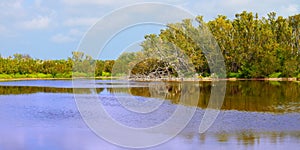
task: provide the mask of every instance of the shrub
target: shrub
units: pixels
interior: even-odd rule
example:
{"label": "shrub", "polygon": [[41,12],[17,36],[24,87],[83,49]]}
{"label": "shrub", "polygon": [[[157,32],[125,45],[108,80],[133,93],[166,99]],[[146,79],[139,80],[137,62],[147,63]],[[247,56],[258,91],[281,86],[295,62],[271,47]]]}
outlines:
{"label": "shrub", "polygon": [[106,77],[110,77],[111,75],[111,73],[107,72],[102,72],[102,76]]}
{"label": "shrub", "polygon": [[201,76],[205,77],[209,77],[211,75],[209,73],[205,72],[201,74],[203,75]]}
{"label": "shrub", "polygon": [[275,72],[277,73],[273,73],[268,76],[271,78],[280,78],[282,74],[281,72]]}
{"label": "shrub", "polygon": [[27,77],[30,78],[37,78],[37,74],[28,74]]}
{"label": "shrub", "polygon": [[73,72],[72,76],[75,77],[87,77],[88,75],[86,73],[78,72]]}
{"label": "shrub", "polygon": [[228,77],[231,78],[238,78],[242,77],[242,74],[240,73],[236,73],[232,72],[230,73],[229,73]]}
{"label": "shrub", "polygon": [[51,74],[47,74],[39,73],[35,76],[37,76],[37,78],[52,78],[52,75]]}
{"label": "shrub", "polygon": [[8,79],[12,78],[12,76],[7,74],[0,74],[0,79]]}
{"label": "shrub", "polygon": [[68,72],[70,73],[65,73],[64,76],[66,78],[72,78],[72,72]]}
{"label": "shrub", "polygon": [[26,74],[20,74],[18,73],[13,76],[15,78],[27,78],[29,76]]}

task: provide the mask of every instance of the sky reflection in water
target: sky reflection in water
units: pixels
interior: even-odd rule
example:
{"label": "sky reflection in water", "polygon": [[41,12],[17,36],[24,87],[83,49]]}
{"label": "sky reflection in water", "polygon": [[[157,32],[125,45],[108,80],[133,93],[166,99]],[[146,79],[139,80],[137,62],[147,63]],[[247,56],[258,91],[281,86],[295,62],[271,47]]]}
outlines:
{"label": "sky reflection in water", "polygon": [[[152,149],[221,149],[239,149],[243,148],[270,149],[295,148],[300,146],[300,116],[299,112],[300,96],[300,87],[298,83],[290,82],[279,82],[274,83],[262,81],[241,81],[237,82],[228,82],[227,85],[226,97],[222,108],[223,110],[207,133],[200,135],[197,131],[209,98],[211,86],[210,82],[204,82],[199,84],[200,88],[200,97],[197,112],[187,127],[179,135],[169,142]],[[1,121],[0,130],[0,149],[82,149],[121,149],[121,148],[110,144],[99,138],[89,130],[82,120],[74,101],[71,81],[21,81],[16,82],[0,82],[0,117]],[[147,100],[151,96],[145,83],[140,84],[136,83],[131,83],[132,86],[121,86],[124,84],[119,81],[112,82],[99,80],[97,90],[101,102],[112,116],[124,125],[135,127],[146,127],[161,123],[170,116],[176,107],[180,93],[180,84],[174,83],[167,83],[165,95],[167,99],[156,112],[142,115],[127,111],[120,105],[114,95],[120,95],[143,100]],[[183,105],[189,106],[188,102]],[[115,84],[119,86],[111,86]]]}

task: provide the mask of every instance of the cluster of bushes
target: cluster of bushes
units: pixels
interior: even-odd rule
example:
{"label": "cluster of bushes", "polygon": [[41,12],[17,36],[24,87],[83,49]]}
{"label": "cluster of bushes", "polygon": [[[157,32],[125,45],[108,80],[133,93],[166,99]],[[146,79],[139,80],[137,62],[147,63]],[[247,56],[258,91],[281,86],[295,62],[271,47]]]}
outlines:
{"label": "cluster of bushes", "polygon": [[[146,35],[144,40],[141,45],[142,47],[142,52],[124,53],[116,62],[133,62],[142,58],[146,58],[150,56],[158,58],[159,60],[166,61],[166,63],[161,63],[163,68],[168,63],[170,65],[164,68],[173,68],[177,66],[173,63],[185,64],[180,58],[185,58],[179,53],[182,53],[190,59],[195,67],[196,72],[202,76],[210,76],[211,74],[207,58],[214,55],[214,50],[215,44],[210,35],[211,33],[219,46],[224,58],[227,73],[226,77],[249,78],[282,77],[300,77],[300,14],[285,18],[281,16],[276,17],[276,12],[269,13],[267,17],[260,17],[256,14],[244,11],[231,20],[224,16],[220,15],[213,20],[207,22],[203,21],[203,17],[199,16],[195,18],[196,23],[191,19],[186,19],[181,22],[169,24],[166,29],[162,30],[158,35],[154,34]],[[142,67],[136,69],[139,74],[150,74],[157,69],[147,70]],[[153,66],[153,61],[143,62],[143,66]],[[126,68],[132,68],[132,63],[126,63],[130,66]],[[217,62],[211,62],[212,64]]]}
{"label": "cluster of bushes", "polygon": [[81,52],[73,52],[73,57],[66,60],[48,60],[32,59],[29,55],[19,54],[13,54],[15,55],[10,57],[4,58],[0,56],[0,79],[21,78],[71,78],[72,76],[81,77],[92,77],[94,76],[99,77],[104,76],[106,77],[111,76],[111,72],[113,64],[114,64],[114,60],[104,60],[106,61],[98,60],[93,60],[91,57],[87,56]]}

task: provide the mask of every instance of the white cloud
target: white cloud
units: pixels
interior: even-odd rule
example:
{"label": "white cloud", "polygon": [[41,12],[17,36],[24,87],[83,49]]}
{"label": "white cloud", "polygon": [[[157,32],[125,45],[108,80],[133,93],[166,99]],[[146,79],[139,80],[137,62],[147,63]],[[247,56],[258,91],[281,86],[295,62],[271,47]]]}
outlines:
{"label": "white cloud", "polygon": [[45,29],[49,27],[51,20],[49,17],[45,16],[40,16],[31,20],[25,21],[20,23],[19,26],[24,29],[28,29],[32,30],[33,29]]}
{"label": "white cloud", "polygon": [[42,2],[41,0],[35,0],[34,3],[35,7],[39,8],[43,6],[42,5],[41,6]]}
{"label": "white cloud", "polygon": [[62,34],[62,33],[57,34],[51,37],[51,41],[57,43],[69,43],[71,42],[78,41],[83,35],[85,33],[77,29],[73,28],[74,29],[70,29],[67,33]]}
{"label": "white cloud", "polygon": [[240,13],[243,11],[258,13],[260,17],[261,16],[265,16],[270,12],[276,12],[277,14],[278,15],[286,17],[292,14],[299,13],[299,0],[274,0],[270,1],[268,0],[225,0],[227,1],[221,0],[214,0],[210,1],[200,0],[192,0],[194,1],[189,1],[187,5],[185,7],[189,10],[197,14],[198,15],[203,15],[206,20],[210,20],[214,18],[218,15],[223,15],[227,16],[232,19],[233,17],[234,19],[235,14]]}
{"label": "white cloud", "polygon": [[165,1],[157,0],[121,0],[123,1],[117,0],[63,0],[64,3],[70,5],[112,5],[116,6],[132,4],[136,3],[147,2],[160,2],[165,3],[176,4],[186,2],[185,0],[163,0]]}
{"label": "white cloud", "polygon": [[19,35],[23,35],[22,30],[37,30],[46,29],[50,27],[50,23],[52,27],[53,26],[55,25],[55,21],[53,20],[55,17],[55,11],[51,9],[47,8],[42,5],[45,1],[39,0],[35,0],[31,2],[23,0],[3,0],[5,1],[0,1],[0,11],[1,9],[0,18],[0,22],[7,27],[8,30],[11,31],[18,32]]}
{"label": "white cloud", "polygon": [[72,36],[81,36],[85,33],[77,29],[72,29],[69,31],[69,35]]}
{"label": "white cloud", "polygon": [[22,0],[12,0],[8,1],[1,1],[0,3],[0,7],[7,7],[15,9],[22,8]]}
{"label": "white cloud", "polygon": [[8,37],[9,38],[18,36],[18,33],[14,32],[14,31],[9,29],[7,26],[3,25],[0,24],[0,34],[1,32],[0,37],[3,37],[7,38]]}
{"label": "white cloud", "polygon": [[0,8],[1,12],[0,14],[0,18],[6,19],[7,18],[20,18],[25,16],[26,14],[26,12],[22,5],[23,0],[10,0],[6,1],[0,1]]}
{"label": "white cloud", "polygon": [[65,43],[74,42],[75,40],[75,39],[67,35],[59,34],[55,34],[57,35],[54,35],[51,39],[52,42],[59,43]]}
{"label": "white cloud", "polygon": [[299,6],[295,4],[290,4],[292,5],[289,5],[284,9],[287,14],[289,15],[293,15],[299,13],[298,6],[299,8]]}
{"label": "white cloud", "polygon": [[113,4],[124,3],[124,1],[128,3],[128,2],[132,2],[132,0],[125,0],[121,1],[115,0],[63,0],[64,3],[70,5],[95,5],[93,4],[100,5],[104,5]]}
{"label": "white cloud", "polygon": [[246,6],[250,4],[251,2],[251,0],[225,0],[227,1],[223,1],[223,5],[229,7],[244,6]]}
{"label": "white cloud", "polygon": [[74,18],[66,20],[63,24],[65,26],[90,26],[96,23],[99,19],[100,18]]}
{"label": "white cloud", "polygon": [[46,2],[45,4],[45,1],[39,0],[35,0],[32,6],[31,5],[31,9],[33,9],[35,11],[39,12],[41,14],[48,14],[48,16],[54,16],[56,15],[56,11],[50,8],[49,9],[49,5],[48,7]]}

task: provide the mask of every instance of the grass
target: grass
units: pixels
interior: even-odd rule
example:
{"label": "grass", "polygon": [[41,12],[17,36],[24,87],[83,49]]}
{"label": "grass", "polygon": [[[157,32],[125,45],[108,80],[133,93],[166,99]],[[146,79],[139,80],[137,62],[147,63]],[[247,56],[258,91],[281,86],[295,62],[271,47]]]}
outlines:
{"label": "grass", "polygon": [[71,72],[69,73],[62,73],[64,74],[59,73],[54,76],[56,78],[72,78],[72,73]]}
{"label": "grass", "polygon": [[37,76],[37,78],[51,78],[52,76],[53,75],[49,74],[38,73]]}
{"label": "grass", "polygon": [[6,74],[0,74],[0,79],[9,79],[14,78],[10,75]]}
{"label": "grass", "polygon": [[[102,72],[102,76],[94,76],[93,74],[89,74],[80,72],[71,72],[67,73],[59,73],[54,75],[54,76],[51,74],[38,73],[30,74],[1,74],[0,72],[0,79],[32,79],[30,78],[39,79],[70,79],[73,77],[94,77],[98,78],[107,77],[117,77],[121,75],[118,75],[112,76],[112,74],[108,72]],[[229,73],[228,78],[241,78],[242,73]],[[282,73],[281,72],[277,72],[267,76],[270,78],[281,78]],[[300,78],[300,73],[295,77],[299,80]],[[205,76],[200,76],[197,78],[202,78]]]}
{"label": "grass", "polygon": [[236,73],[230,72],[232,73],[229,73],[228,77],[231,78],[241,78],[242,74],[240,73]]}
{"label": "grass", "polygon": [[54,77],[50,74],[36,73],[34,74],[0,74],[0,79],[20,79],[24,78],[22,79],[27,78],[42,78],[40,79],[47,78],[52,78]]}

